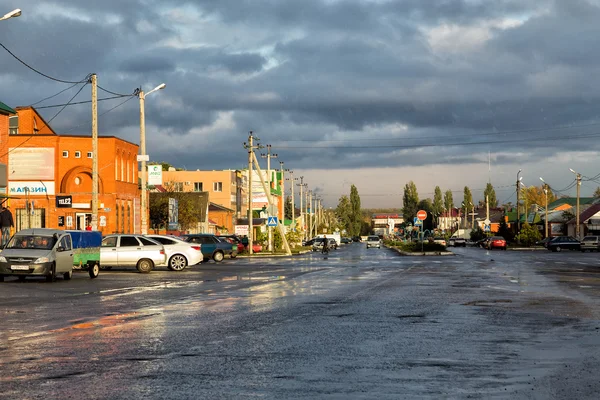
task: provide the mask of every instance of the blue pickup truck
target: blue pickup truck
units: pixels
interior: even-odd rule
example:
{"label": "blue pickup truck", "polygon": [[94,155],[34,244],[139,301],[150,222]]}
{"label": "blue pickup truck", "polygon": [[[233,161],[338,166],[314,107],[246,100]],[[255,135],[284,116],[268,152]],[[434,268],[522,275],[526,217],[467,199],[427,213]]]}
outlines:
{"label": "blue pickup truck", "polygon": [[201,244],[201,250],[205,259],[206,260],[211,259],[217,262],[221,262],[225,256],[229,256],[231,258],[235,258],[237,255],[237,245],[223,240],[212,234],[188,234],[182,236],[182,239],[190,243]]}

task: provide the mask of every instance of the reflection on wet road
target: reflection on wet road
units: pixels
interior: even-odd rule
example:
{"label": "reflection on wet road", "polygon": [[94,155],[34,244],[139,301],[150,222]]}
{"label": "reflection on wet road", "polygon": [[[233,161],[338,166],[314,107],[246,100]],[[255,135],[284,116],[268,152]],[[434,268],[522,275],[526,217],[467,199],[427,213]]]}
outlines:
{"label": "reflection on wet road", "polygon": [[595,254],[534,252],[488,252],[477,248],[454,249],[456,257],[402,257],[387,249],[368,249],[358,243],[344,246],[325,259],[317,252],[289,258],[238,259],[192,267],[181,273],[159,270],[145,276],[129,271],[103,271],[96,281],[77,273],[72,281],[45,282],[8,280],[0,285],[2,329],[0,335],[0,398],[149,398],[154,399],[262,397],[271,399],[296,398],[595,398],[600,389],[596,375],[600,365],[600,258]]}

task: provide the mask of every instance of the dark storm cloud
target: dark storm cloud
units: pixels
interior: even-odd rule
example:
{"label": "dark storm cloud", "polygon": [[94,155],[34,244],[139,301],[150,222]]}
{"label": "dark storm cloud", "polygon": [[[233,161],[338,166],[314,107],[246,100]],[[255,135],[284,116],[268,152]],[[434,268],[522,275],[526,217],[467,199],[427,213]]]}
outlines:
{"label": "dark storm cloud", "polygon": [[[31,65],[52,76],[69,80],[79,80],[96,71],[101,86],[125,94],[140,86],[147,91],[164,81],[168,87],[146,100],[147,127],[152,131],[149,152],[161,159],[193,169],[239,168],[246,154],[241,145],[250,129],[281,148],[279,154],[291,168],[351,168],[373,166],[425,165],[433,161],[454,164],[478,162],[477,154],[491,150],[503,151],[498,163],[514,163],[523,160],[516,154],[524,145],[516,139],[529,139],[527,159],[536,160],[567,150],[595,149],[595,144],[576,138],[562,142],[552,138],[600,132],[600,127],[577,128],[600,120],[598,112],[600,85],[594,78],[600,69],[600,60],[595,53],[595,38],[600,37],[599,8],[581,0],[559,2],[514,0],[481,2],[463,0],[331,1],[317,0],[295,1],[256,0],[134,1],[107,0],[100,2],[65,0],[56,4],[30,0],[21,0],[22,18],[0,22],[0,41]],[[66,88],[33,73],[0,49],[0,100],[12,106],[27,105]],[[131,142],[139,138],[138,99],[134,99],[99,118],[102,134],[117,132]],[[90,112],[86,106],[69,107],[51,124],[56,130],[71,133],[89,130]],[[74,93],[74,89],[40,105],[65,103]],[[123,100],[102,102],[99,113],[107,111]],[[402,153],[401,143],[414,150],[416,145],[440,145]],[[186,146],[175,150],[160,144],[185,141]],[[498,20],[522,21],[511,28],[502,28]],[[0,0],[1,12],[15,7],[7,1]],[[538,129],[571,126],[576,128],[544,132]],[[59,109],[39,109],[47,119]],[[224,113],[231,113],[232,126],[222,122]],[[75,99],[89,99],[89,86]],[[368,137],[382,147],[369,147]],[[57,9],[55,13],[40,15],[49,8]],[[486,140],[493,144],[467,144]]]}

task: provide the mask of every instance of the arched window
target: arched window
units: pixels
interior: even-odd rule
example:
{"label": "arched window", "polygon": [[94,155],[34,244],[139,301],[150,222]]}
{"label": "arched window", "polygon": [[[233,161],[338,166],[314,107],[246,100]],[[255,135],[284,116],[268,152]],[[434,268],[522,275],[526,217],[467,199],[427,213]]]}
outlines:
{"label": "arched window", "polygon": [[124,213],[124,209],[125,209],[123,204],[121,204],[121,232],[124,233],[125,233],[124,223],[125,223]]}
{"label": "arched window", "polygon": [[132,202],[128,201],[127,208],[127,233],[131,233],[131,203]]}
{"label": "arched window", "polygon": [[115,180],[118,180],[118,155],[119,154],[115,155],[115,160],[114,164],[115,170]]}
{"label": "arched window", "polygon": [[125,168],[124,163],[124,159],[122,154],[120,159],[121,175],[121,181],[124,181],[125,178],[124,173]]}

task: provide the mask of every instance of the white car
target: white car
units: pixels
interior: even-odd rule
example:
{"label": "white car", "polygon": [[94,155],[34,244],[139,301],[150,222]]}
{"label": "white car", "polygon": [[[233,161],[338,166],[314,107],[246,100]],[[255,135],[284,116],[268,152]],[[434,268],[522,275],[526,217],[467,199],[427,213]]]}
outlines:
{"label": "white car", "polygon": [[380,248],[381,246],[381,241],[379,237],[380,236],[376,236],[372,235],[370,237],[369,235],[366,241],[366,248],[375,247]]}
{"label": "white car", "polygon": [[194,265],[200,263],[203,259],[203,255],[201,249],[201,244],[187,242],[173,236],[167,235],[149,234],[145,236],[158,242],[163,245],[166,253],[166,263],[161,265],[167,265],[168,269],[175,271],[182,271],[189,265]]}
{"label": "white car", "polygon": [[164,246],[154,240],[141,235],[131,234],[110,234],[103,238],[100,250],[100,269],[109,269],[113,267],[120,267],[135,266],[140,273],[147,273],[151,272],[155,265],[164,265],[166,261],[165,251]]}

